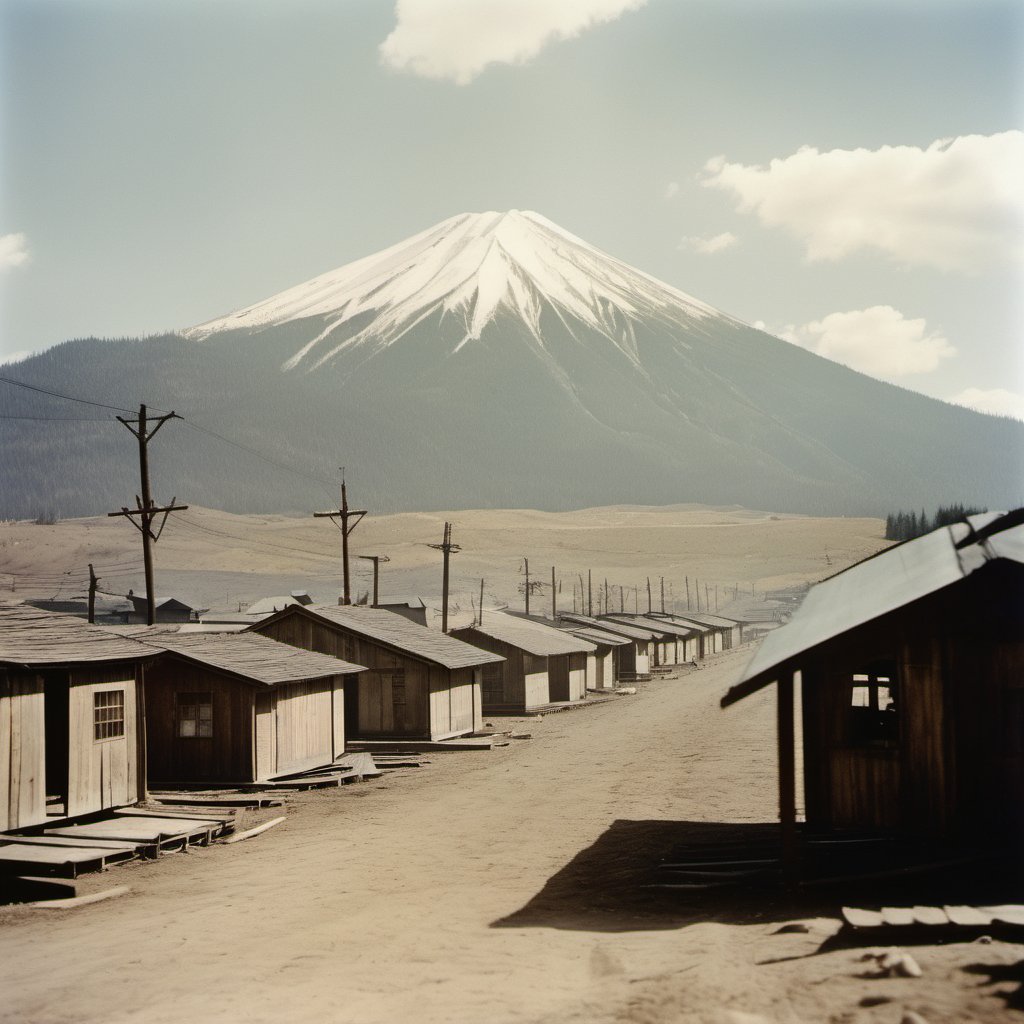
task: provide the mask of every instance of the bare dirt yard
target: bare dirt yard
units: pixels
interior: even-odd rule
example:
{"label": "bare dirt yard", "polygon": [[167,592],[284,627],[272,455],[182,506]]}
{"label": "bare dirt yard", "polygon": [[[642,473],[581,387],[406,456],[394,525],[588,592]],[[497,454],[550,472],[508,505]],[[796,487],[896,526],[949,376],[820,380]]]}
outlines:
{"label": "bare dirt yard", "polygon": [[490,752],[430,754],[430,765],[366,783],[290,797],[286,822],[258,838],[113,870],[90,885],[130,884],[130,895],[74,911],[11,909],[0,914],[0,960],[4,967],[2,1019],[23,1022],[335,1022],[339,1024],[604,1022],[746,1024],[813,1022],[898,1024],[909,1009],[933,1024],[1020,1020],[1022,946],[999,941],[914,947],[922,978],[878,978],[857,947],[816,953],[828,932],[773,934],[781,921],[838,914],[839,897],[818,895],[816,906],[795,905],[775,889],[728,897],[687,897],[645,887],[661,858],[692,831],[773,819],[775,803],[773,695],[769,690],[724,712],[717,701],[751,653],[745,648],[713,659],[704,670],[646,684],[637,695],[517,724],[533,736]]}

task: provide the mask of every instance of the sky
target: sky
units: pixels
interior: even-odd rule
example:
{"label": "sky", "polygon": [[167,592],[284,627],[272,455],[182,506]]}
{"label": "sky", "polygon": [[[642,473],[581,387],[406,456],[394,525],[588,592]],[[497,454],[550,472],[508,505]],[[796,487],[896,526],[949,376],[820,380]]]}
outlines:
{"label": "sky", "polygon": [[0,362],[14,360],[72,337],[139,337],[203,323],[401,240],[461,211],[534,209],[599,248],[740,319],[853,368],[935,397],[1024,418],[1024,4],[1010,0],[387,0],[0,0]]}

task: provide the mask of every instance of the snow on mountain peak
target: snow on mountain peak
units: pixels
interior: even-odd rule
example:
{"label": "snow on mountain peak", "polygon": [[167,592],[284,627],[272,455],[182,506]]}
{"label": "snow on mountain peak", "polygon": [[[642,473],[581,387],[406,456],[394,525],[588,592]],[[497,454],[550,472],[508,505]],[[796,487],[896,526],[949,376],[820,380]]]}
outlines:
{"label": "snow on mountain peak", "polygon": [[[323,330],[283,366],[289,370],[306,361],[313,367],[330,360],[340,349],[363,344],[385,347],[432,313],[456,317],[464,335],[453,351],[477,339],[501,309],[520,317],[543,349],[539,320],[545,302],[568,324],[578,320],[603,334],[635,361],[631,321],[651,316],[680,323],[724,314],[601,251],[531,210],[460,214],[389,248],[363,258],[241,310],[184,331],[185,336],[198,341],[225,330],[255,330],[309,317],[325,318]],[[369,323],[337,344],[331,336],[355,316],[370,314]]]}

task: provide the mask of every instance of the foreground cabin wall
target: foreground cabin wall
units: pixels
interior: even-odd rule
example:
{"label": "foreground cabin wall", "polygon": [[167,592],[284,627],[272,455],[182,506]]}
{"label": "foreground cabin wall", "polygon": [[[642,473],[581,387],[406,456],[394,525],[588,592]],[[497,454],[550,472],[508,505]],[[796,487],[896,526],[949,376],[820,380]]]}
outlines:
{"label": "foreground cabin wall", "polygon": [[276,765],[261,764],[257,758],[256,778],[263,779],[277,775],[297,772],[330,764],[344,751],[344,732],[336,738],[336,702],[343,707],[344,693],[342,688],[336,689],[334,682],[339,676],[306,681],[300,681],[276,687],[271,693],[275,719],[276,743]]}
{"label": "foreground cabin wall", "polygon": [[45,741],[44,696],[42,676],[32,672],[0,669],[0,830],[14,829],[46,821]]}
{"label": "foreground cabin wall", "polygon": [[[1020,573],[1011,581],[1001,581],[998,564],[976,572],[967,581],[822,646],[803,663],[803,730],[807,819],[811,823],[840,826],[894,827],[926,835],[964,835],[977,839],[986,835],[1024,834],[1024,618],[1020,605]],[[887,746],[857,744],[850,732],[852,675],[881,659],[894,659],[897,667],[896,710],[899,739]]]}
{"label": "foreground cabin wall", "polygon": [[[103,666],[74,667],[70,673],[68,700],[69,768],[67,815],[74,816],[133,803],[145,797],[145,772],[140,763],[140,736],[138,726],[138,688],[135,666]],[[123,731],[120,735],[97,739],[95,725],[96,694],[119,694],[123,711]]]}

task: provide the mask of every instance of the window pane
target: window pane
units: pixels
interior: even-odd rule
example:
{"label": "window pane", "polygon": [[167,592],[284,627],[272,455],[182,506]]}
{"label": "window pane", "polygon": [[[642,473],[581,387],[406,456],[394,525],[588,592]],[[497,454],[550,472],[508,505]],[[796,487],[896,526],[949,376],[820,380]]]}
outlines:
{"label": "window pane", "polygon": [[183,737],[191,737],[196,735],[196,724],[194,720],[186,719],[182,719],[180,722],[179,735]]}
{"label": "window pane", "polygon": [[870,707],[870,689],[866,686],[853,686],[852,691],[851,707]]}

